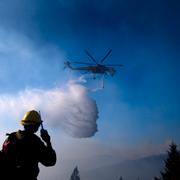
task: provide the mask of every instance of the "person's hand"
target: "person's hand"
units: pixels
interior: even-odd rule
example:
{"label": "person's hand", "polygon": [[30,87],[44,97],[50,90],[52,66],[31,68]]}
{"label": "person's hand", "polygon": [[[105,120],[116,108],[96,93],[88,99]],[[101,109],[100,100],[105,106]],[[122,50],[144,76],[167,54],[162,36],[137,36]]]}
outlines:
{"label": "person's hand", "polygon": [[40,133],[41,137],[47,144],[50,143],[50,137],[47,130],[43,129],[41,129]]}

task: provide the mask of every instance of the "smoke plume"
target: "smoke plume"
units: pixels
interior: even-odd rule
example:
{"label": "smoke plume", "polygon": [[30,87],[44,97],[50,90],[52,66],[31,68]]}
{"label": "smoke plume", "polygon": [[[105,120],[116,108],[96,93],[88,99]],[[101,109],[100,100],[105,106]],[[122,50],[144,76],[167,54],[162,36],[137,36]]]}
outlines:
{"label": "smoke plume", "polygon": [[88,96],[88,91],[83,85],[69,83],[66,89],[55,88],[50,90],[33,89],[27,89],[15,95],[0,95],[0,115],[1,119],[21,119],[25,112],[33,109],[41,111],[42,119],[49,125],[53,127],[58,127],[62,128],[65,132],[71,136],[79,138],[92,137],[97,131],[97,124],[96,122],[98,118],[98,111],[96,103],[92,98]]}

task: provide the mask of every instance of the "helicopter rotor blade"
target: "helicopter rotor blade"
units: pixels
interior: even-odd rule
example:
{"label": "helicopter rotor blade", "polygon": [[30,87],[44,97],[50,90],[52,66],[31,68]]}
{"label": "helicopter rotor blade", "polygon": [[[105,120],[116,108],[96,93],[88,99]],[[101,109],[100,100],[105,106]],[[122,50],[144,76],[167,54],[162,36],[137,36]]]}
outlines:
{"label": "helicopter rotor blade", "polygon": [[97,65],[98,63],[90,53],[86,50],[83,51],[86,53]]}
{"label": "helicopter rotor blade", "polygon": [[122,64],[107,64],[104,66],[113,66],[116,67],[114,66],[123,67],[125,66]]}
{"label": "helicopter rotor blade", "polygon": [[112,51],[112,50],[111,48],[108,52],[100,62],[102,63],[109,55]]}
{"label": "helicopter rotor blade", "polygon": [[73,64],[79,64],[92,65],[97,65],[95,64],[83,62],[70,62]]}

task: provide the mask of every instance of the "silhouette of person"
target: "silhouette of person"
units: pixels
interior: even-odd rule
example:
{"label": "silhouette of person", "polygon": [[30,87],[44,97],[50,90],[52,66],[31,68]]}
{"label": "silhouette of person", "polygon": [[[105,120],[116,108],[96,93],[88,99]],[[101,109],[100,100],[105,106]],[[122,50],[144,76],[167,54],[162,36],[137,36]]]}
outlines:
{"label": "silhouette of person", "polygon": [[52,147],[50,137],[47,131],[42,128],[40,132],[41,138],[39,137],[35,134],[38,130],[42,122],[40,114],[37,111],[34,110],[27,112],[24,117],[21,121],[21,123],[24,127],[24,130],[20,130],[16,132],[11,133],[8,138],[7,138],[3,144],[2,152],[6,158],[6,160],[7,166],[5,175],[7,180],[11,179],[26,180],[37,180],[38,175],[39,173],[39,169],[38,164],[39,162],[45,166],[54,166],[56,162],[56,155],[55,151]]}

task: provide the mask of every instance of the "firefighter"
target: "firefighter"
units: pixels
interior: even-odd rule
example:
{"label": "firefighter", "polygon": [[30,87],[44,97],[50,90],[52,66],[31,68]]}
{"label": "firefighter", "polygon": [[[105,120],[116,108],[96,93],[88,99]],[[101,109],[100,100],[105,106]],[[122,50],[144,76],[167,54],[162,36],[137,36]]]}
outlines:
{"label": "firefighter", "polygon": [[56,162],[56,154],[54,149],[52,148],[51,141],[50,137],[47,131],[42,128],[40,132],[41,139],[40,137],[39,137],[35,134],[38,130],[42,122],[40,114],[36,111],[34,110],[30,110],[32,111],[27,112],[21,122],[24,128],[24,130],[20,130],[16,132],[9,134],[9,136],[5,141],[3,145],[2,151],[6,158],[6,163],[8,164],[8,168],[12,173],[7,174],[7,179],[30,180],[37,180],[37,177],[39,173],[39,169],[38,164],[39,162],[45,166],[54,166]]}

